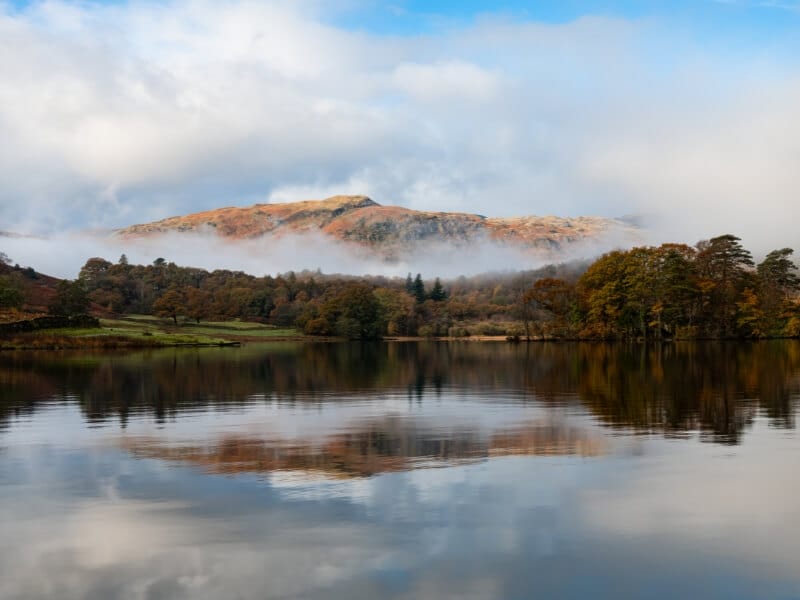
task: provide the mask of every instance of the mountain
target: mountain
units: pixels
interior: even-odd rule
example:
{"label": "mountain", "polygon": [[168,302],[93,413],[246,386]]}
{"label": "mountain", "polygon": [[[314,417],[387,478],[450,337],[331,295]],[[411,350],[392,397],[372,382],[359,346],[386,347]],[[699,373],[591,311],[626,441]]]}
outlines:
{"label": "mountain", "polygon": [[214,233],[229,239],[246,239],[293,234],[321,233],[336,240],[377,251],[387,258],[394,258],[418,251],[428,245],[441,243],[459,246],[489,241],[502,245],[545,252],[560,251],[573,244],[586,243],[606,245],[612,240],[635,240],[638,236],[636,228],[620,220],[597,217],[573,217],[535,216],[496,218],[464,213],[418,211],[396,206],[383,206],[364,196],[336,196],[327,199],[276,204],[257,204],[248,208],[229,207],[170,218],[117,230],[116,235],[129,238],[174,232]]}

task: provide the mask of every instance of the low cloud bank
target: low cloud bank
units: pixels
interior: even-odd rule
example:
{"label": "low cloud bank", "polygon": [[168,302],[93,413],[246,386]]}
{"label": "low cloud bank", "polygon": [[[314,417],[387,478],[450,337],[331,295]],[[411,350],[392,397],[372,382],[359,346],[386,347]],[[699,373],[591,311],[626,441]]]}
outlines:
{"label": "low cloud bank", "polygon": [[115,263],[123,253],[132,264],[149,264],[159,257],[183,266],[203,268],[208,270],[223,269],[242,271],[258,276],[296,271],[320,269],[323,273],[344,273],[354,275],[405,276],[408,272],[445,277],[466,276],[495,271],[515,271],[535,268],[548,264],[595,257],[613,248],[632,245],[629,235],[611,234],[596,240],[572,243],[562,249],[546,251],[524,250],[487,241],[462,246],[445,243],[422,244],[412,255],[389,261],[373,250],[339,242],[320,234],[309,234],[231,241],[213,234],[171,233],[138,239],[125,239],[108,235],[72,233],[48,237],[0,237],[0,249],[22,266],[31,266],[40,272],[63,278],[75,278],[87,258],[99,256]]}

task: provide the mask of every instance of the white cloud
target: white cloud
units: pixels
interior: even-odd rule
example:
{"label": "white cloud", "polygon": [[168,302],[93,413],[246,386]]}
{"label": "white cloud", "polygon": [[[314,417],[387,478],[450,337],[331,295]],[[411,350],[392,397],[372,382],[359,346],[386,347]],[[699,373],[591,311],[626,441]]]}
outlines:
{"label": "white cloud", "polygon": [[461,210],[493,215],[532,214],[644,214],[661,236],[688,242],[731,230],[757,251],[798,240],[788,216],[799,187],[798,66],[764,54],[745,62],[701,52],[687,40],[655,22],[586,18],[559,26],[485,18],[467,26],[414,37],[380,36],[327,25],[324,3],[174,0],[166,3],[87,4],[48,0],[20,11],[0,11],[0,229],[32,231],[123,225],[207,208],[272,199],[290,200],[342,193],[365,193],[382,203],[437,210]]}

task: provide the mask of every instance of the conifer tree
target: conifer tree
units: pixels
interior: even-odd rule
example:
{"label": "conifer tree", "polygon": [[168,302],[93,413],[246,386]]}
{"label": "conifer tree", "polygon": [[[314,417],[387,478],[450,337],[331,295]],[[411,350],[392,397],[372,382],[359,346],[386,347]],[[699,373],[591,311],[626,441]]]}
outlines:
{"label": "conifer tree", "polygon": [[443,287],[439,278],[437,277],[435,280],[434,284],[429,296],[430,299],[436,302],[444,301],[448,297]]}
{"label": "conifer tree", "polygon": [[417,273],[413,283],[413,293],[418,303],[424,302],[426,298],[426,295],[424,283],[421,277],[421,274]]}

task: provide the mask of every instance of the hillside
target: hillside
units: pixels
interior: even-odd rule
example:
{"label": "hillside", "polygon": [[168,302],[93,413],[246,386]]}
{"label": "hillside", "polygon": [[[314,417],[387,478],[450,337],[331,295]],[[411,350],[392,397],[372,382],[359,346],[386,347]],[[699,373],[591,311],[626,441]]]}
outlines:
{"label": "hillside", "polygon": [[0,323],[17,320],[45,313],[55,294],[59,279],[39,273],[30,268],[13,267],[0,261],[0,277],[22,291],[24,298],[24,304],[20,310],[7,309],[0,306]]}
{"label": "hillside", "polygon": [[258,204],[245,208],[230,207],[180,216],[118,230],[116,234],[125,237],[139,237],[171,232],[213,232],[229,239],[244,239],[314,232],[322,233],[334,239],[377,251],[389,258],[413,252],[432,243],[463,245],[489,240],[504,245],[547,252],[562,250],[568,245],[584,242],[605,244],[611,239],[636,240],[637,230],[622,221],[598,217],[565,218],[550,216],[535,216],[496,218],[464,213],[418,211],[396,206],[383,206],[364,196],[336,196],[327,199],[277,204]]}

